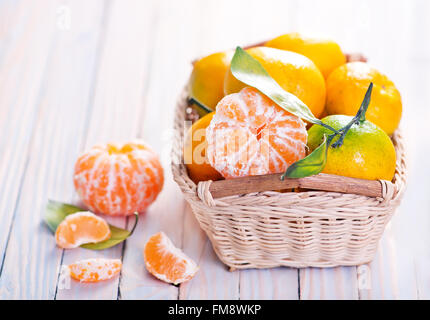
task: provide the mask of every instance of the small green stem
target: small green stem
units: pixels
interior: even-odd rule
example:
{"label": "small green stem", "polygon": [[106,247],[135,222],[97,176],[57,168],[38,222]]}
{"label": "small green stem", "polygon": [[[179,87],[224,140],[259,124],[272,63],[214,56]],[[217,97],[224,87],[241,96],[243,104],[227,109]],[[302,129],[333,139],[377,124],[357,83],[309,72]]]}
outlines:
{"label": "small green stem", "polygon": [[326,124],[321,121],[318,124],[330,130],[334,133],[337,134],[339,133],[339,131]]}
{"label": "small green stem", "polygon": [[373,83],[371,82],[366,92],[365,96],[361,105],[357,113],[353,118],[347,125],[335,133],[340,135],[339,139],[336,142],[331,145],[333,148],[337,148],[341,146],[342,146],[345,137],[347,133],[354,124],[359,124],[365,121],[365,115],[367,110],[370,103],[370,100],[373,87]]}
{"label": "small green stem", "polygon": [[354,121],[351,121],[350,123],[338,131],[338,133],[334,135],[340,134],[340,136],[338,140],[334,143],[331,146],[334,148],[340,147],[342,145],[346,134],[352,126],[353,125],[358,122]]}

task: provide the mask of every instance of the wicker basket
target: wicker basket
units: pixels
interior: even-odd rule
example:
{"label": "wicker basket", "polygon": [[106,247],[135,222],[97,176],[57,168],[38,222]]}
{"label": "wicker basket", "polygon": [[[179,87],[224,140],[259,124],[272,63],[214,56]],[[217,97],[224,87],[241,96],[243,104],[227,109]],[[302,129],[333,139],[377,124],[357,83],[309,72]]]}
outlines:
{"label": "wicker basket", "polygon": [[392,182],[382,181],[382,198],[377,198],[353,194],[319,191],[291,192],[261,192],[213,199],[209,189],[211,181],[201,182],[197,185],[189,178],[186,168],[182,161],[183,129],[187,97],[184,90],[177,104],[174,127],[175,135],[172,153],[172,165],[173,177],[181,189],[200,225],[207,234],[219,259],[233,270],[237,268],[270,268],[279,266],[300,267],[327,267],[365,264],[372,260],[385,227],[400,202],[405,185],[405,156],[401,133],[396,130],[393,139],[397,154],[396,174]]}

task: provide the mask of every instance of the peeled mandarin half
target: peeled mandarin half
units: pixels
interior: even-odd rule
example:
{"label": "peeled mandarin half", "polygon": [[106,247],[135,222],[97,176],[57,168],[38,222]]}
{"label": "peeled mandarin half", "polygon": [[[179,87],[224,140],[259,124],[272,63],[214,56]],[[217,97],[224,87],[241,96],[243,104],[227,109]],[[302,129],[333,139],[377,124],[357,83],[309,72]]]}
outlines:
{"label": "peeled mandarin half", "polygon": [[150,237],[144,248],[144,257],[146,269],[157,278],[168,283],[178,284],[190,280],[198,270],[198,267],[194,261],[188,257],[179,249],[175,247],[171,241],[162,231]]}
{"label": "peeled mandarin half", "polygon": [[108,223],[102,218],[90,212],[86,211],[87,212],[78,212],[68,215],[58,226],[55,235],[57,245],[61,248],[69,249],[78,247],[83,244],[90,243],[95,243],[110,239],[111,233]]}
{"label": "peeled mandarin half", "polygon": [[121,270],[122,264],[121,260],[117,259],[108,259],[98,258],[96,259],[92,259],[82,260],[75,263],[69,265],[70,275],[72,278],[81,282],[97,282],[101,281],[108,280],[118,275]]}
{"label": "peeled mandarin half", "polygon": [[256,89],[247,86],[238,93],[226,96],[218,103],[216,113],[206,131],[206,139],[208,144],[207,157],[210,164],[226,178],[231,178],[284,172],[291,164],[306,156],[307,131],[304,122],[296,116],[291,114],[280,107]]}

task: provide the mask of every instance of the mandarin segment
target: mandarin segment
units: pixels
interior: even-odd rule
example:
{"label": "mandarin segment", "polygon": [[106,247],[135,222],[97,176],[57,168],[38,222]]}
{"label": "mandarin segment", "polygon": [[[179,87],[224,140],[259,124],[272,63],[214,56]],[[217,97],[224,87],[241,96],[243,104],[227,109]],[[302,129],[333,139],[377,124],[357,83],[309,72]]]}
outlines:
{"label": "mandarin segment", "polygon": [[306,155],[307,134],[305,124],[301,119],[282,109],[266,96],[253,88],[247,87],[237,93],[226,96],[218,104],[216,113],[207,129],[206,136],[208,144],[207,155],[210,164],[226,178],[230,178],[283,172],[292,164]]}
{"label": "mandarin segment", "polygon": [[61,248],[68,249],[78,247],[83,244],[100,242],[109,239],[111,235],[111,232],[108,223],[103,218],[99,217],[92,213],[87,211],[85,212],[78,212],[68,215],[58,226],[55,235],[57,245]]}
{"label": "mandarin segment", "polygon": [[82,260],[72,264],[68,266],[70,273],[70,277],[81,282],[86,282],[90,283],[108,280],[114,277],[120,273],[122,266],[121,260],[117,259],[110,259],[99,258],[93,259]]}
{"label": "mandarin segment", "polygon": [[190,280],[198,270],[198,268],[195,262],[184,254],[181,250],[175,247],[171,241],[162,231],[150,237],[144,248],[144,257],[146,269],[157,278],[168,283],[178,284]]}
{"label": "mandarin segment", "polygon": [[137,141],[123,145],[115,144],[100,145],[94,147],[79,157],[75,165],[74,182],[77,191],[85,205],[95,212],[110,215],[130,215],[136,212],[143,212],[157,197],[162,188],[164,180],[163,169],[157,155],[152,149],[142,142]]}

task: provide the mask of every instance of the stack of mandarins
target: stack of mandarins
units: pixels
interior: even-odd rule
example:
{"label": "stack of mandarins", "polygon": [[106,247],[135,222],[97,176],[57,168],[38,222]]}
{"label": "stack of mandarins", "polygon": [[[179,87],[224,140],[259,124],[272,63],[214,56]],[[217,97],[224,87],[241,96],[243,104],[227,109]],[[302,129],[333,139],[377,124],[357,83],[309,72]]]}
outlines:
{"label": "stack of mandarins", "polygon": [[[347,61],[347,56],[333,40],[305,36],[298,33],[288,33],[270,40],[261,46],[249,48],[245,51],[259,62],[280,87],[300,99],[316,117],[338,129],[347,124],[358,111],[367,89],[373,83],[372,97],[366,115],[366,124],[354,125],[347,134],[341,148],[329,148],[326,165],[322,172],[358,178],[391,180],[394,175],[396,159],[394,147],[389,136],[393,134],[399,124],[402,112],[401,97],[393,82],[385,75],[364,61]],[[185,142],[184,159],[190,178],[195,182],[283,172],[294,162],[303,158],[321,144],[324,134],[329,134],[322,126],[309,124],[279,107],[261,92],[237,80],[230,71],[231,50],[208,55],[195,62],[188,86],[190,98],[197,103],[193,105],[202,116],[188,131]],[[205,115],[200,105],[213,109],[212,113]]]}

